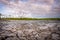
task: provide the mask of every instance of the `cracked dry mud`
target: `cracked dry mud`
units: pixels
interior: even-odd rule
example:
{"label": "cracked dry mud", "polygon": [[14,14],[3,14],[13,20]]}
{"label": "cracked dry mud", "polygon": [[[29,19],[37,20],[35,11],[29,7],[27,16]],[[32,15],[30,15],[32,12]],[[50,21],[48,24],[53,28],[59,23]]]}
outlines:
{"label": "cracked dry mud", "polygon": [[23,20],[11,20],[9,21],[0,21],[0,40],[60,40],[60,21],[56,20],[32,20],[28,21],[27,19],[27,21]]}

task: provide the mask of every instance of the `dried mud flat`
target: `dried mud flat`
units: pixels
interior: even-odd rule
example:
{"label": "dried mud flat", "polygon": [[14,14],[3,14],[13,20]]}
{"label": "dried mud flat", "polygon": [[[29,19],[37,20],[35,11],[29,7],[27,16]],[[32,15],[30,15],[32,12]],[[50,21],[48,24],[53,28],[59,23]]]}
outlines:
{"label": "dried mud flat", "polygon": [[60,40],[60,21],[56,20],[29,20],[31,21],[27,20],[26,21],[24,20],[11,20],[9,21],[0,21],[0,40]]}

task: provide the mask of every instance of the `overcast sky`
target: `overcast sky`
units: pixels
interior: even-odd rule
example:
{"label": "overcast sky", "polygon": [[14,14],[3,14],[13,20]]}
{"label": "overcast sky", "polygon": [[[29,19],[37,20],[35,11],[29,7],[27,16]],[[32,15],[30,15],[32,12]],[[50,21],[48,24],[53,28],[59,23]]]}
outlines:
{"label": "overcast sky", "polygon": [[6,16],[11,15],[13,18],[13,16],[16,17],[31,17],[44,18],[60,18],[60,0],[0,0],[0,13],[1,13]]}

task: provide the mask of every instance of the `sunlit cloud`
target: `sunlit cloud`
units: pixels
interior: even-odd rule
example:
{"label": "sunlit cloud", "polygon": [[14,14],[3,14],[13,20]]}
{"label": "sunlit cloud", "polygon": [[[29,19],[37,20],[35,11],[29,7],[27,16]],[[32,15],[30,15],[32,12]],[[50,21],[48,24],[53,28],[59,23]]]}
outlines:
{"label": "sunlit cloud", "polygon": [[[45,17],[46,16],[46,17],[49,17],[47,15],[52,14],[53,13],[53,15],[55,16],[55,15],[57,12],[59,13],[59,6],[56,8],[56,11],[54,7],[55,4],[54,4],[54,0],[0,0],[0,3],[4,4],[5,5],[5,9],[4,9],[5,10],[4,13],[14,16],[13,15],[18,15],[18,17],[21,17],[22,16],[22,17],[35,17],[36,14],[38,16],[40,15],[41,16]],[[54,11],[55,11],[55,14]],[[12,14],[14,14],[12,15]],[[53,4],[54,4],[54,5]]]}

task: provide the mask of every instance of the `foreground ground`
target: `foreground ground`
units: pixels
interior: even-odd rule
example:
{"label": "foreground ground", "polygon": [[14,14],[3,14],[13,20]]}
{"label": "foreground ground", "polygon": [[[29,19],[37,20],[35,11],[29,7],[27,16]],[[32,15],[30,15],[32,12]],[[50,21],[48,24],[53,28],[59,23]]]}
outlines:
{"label": "foreground ground", "polygon": [[60,40],[60,21],[56,20],[16,20],[2,21],[1,19],[0,24],[0,40]]}

